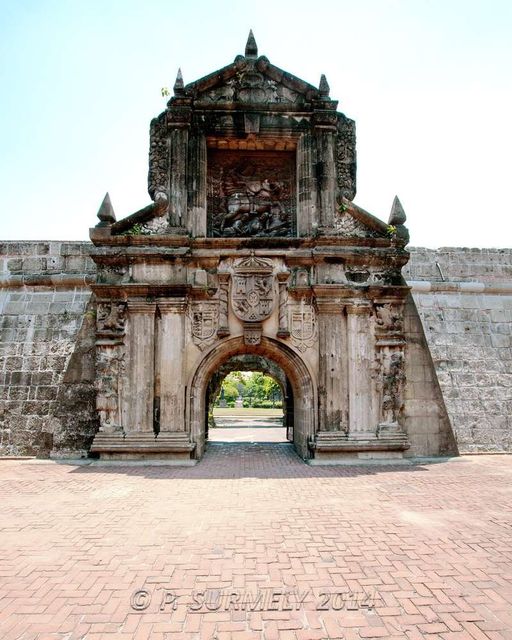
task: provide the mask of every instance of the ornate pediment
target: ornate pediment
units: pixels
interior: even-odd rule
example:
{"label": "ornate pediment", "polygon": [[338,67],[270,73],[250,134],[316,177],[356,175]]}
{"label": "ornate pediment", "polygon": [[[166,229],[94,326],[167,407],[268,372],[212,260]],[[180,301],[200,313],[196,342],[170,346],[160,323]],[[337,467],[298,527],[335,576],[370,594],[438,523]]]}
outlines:
{"label": "ornate pediment", "polygon": [[203,91],[198,91],[196,99],[197,103],[217,104],[222,103],[235,103],[256,105],[283,104],[298,106],[303,105],[306,100],[306,95],[280,83],[253,67],[244,69],[228,80]]}
{"label": "ornate pediment", "polygon": [[251,30],[246,47],[245,56],[238,56],[233,63],[198,80],[183,87],[182,92],[184,96],[193,98],[196,103],[204,103],[208,105],[226,103],[234,103],[255,105],[282,104],[298,106],[310,101],[321,99],[324,92],[322,88],[317,88],[295,76],[271,64],[267,58],[263,56],[258,57],[258,49]]}

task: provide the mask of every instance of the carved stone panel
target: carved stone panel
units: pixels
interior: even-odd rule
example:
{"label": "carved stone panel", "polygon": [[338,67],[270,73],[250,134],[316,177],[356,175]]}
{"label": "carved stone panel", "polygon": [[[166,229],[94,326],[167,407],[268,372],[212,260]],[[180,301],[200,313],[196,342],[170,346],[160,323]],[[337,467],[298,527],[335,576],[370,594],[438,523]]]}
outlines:
{"label": "carved stone panel", "polygon": [[232,279],[231,300],[233,311],[237,318],[245,322],[259,322],[266,319],[271,315],[275,302],[273,267],[273,262],[252,256],[238,262],[234,269]]}
{"label": "carved stone panel", "polygon": [[268,236],[285,237],[294,235],[295,221],[295,153],[286,151],[270,152],[251,151],[239,152],[210,149],[208,154],[207,199],[208,221],[208,235],[218,237]]}

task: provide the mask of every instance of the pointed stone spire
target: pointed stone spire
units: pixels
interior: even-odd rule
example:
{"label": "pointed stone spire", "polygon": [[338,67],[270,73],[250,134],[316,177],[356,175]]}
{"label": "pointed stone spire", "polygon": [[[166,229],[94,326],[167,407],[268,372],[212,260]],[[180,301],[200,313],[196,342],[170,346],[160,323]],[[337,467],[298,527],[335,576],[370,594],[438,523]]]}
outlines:
{"label": "pointed stone spire", "polygon": [[245,50],[245,57],[247,58],[256,59],[258,56],[258,48],[255,40],[254,35],[251,28],[248,38]]}
{"label": "pointed stone spire", "polygon": [[182,75],[181,68],[179,68],[177,74],[175,82],[173,89],[174,91],[174,95],[177,95],[183,93],[184,87],[183,77]]}
{"label": "pointed stone spire", "polygon": [[116,219],[112,204],[108,192],[107,192],[98,211],[97,216],[100,221],[96,226],[101,227],[109,226],[117,221]]}
{"label": "pointed stone spire", "polygon": [[323,97],[328,97],[330,92],[330,87],[324,74],[322,74],[320,79],[319,88],[320,95]]}
{"label": "pointed stone spire", "polygon": [[392,206],[389,219],[389,224],[394,226],[403,225],[406,220],[406,215],[398,196],[395,196]]}

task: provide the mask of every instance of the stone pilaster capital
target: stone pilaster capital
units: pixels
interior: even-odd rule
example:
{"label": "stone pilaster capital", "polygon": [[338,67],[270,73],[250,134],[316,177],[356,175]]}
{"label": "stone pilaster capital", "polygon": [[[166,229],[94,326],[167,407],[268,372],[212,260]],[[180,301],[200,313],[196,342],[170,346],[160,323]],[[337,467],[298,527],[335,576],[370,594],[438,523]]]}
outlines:
{"label": "stone pilaster capital", "polygon": [[135,301],[129,300],[127,303],[129,314],[154,314],[156,310],[156,302],[139,301]]}
{"label": "stone pilaster capital", "polygon": [[357,301],[352,300],[347,302],[346,310],[348,315],[369,315],[371,311],[371,306],[368,301],[360,300],[355,300]]}
{"label": "stone pilaster capital", "polygon": [[343,300],[331,300],[327,298],[315,298],[315,306],[317,311],[319,315],[341,315],[347,303]]}
{"label": "stone pilaster capital", "polygon": [[290,272],[286,271],[282,271],[284,272],[278,272],[276,275],[279,284],[286,284],[290,276]]}
{"label": "stone pilaster capital", "polygon": [[172,298],[158,299],[157,302],[158,308],[161,314],[181,314],[185,313],[188,304],[187,299],[188,298],[180,297],[178,298]]}

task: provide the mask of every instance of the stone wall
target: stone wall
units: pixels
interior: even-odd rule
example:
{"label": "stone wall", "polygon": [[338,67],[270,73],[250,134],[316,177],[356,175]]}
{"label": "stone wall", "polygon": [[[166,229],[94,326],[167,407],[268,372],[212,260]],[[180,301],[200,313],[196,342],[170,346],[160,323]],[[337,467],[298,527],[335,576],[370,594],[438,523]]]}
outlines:
{"label": "stone wall", "polygon": [[5,242],[0,244],[0,398],[0,455],[19,455],[24,454],[46,456],[53,450],[58,455],[64,455],[68,452],[83,454],[95,431],[94,398],[93,319],[94,310],[89,309],[90,293],[88,282],[94,272],[94,265],[88,257],[89,243],[45,242]]}
{"label": "stone wall", "polygon": [[443,248],[438,250],[412,249],[411,261],[404,270],[420,317],[448,414],[460,452],[512,451],[512,249],[467,249]]}
{"label": "stone wall", "polygon": [[[406,401],[406,422],[416,424],[411,453],[434,449],[437,443],[446,454],[456,449],[451,433],[453,427],[459,451],[512,451],[512,250],[450,248],[435,250],[413,249],[404,274],[412,288],[412,299],[407,307],[406,323],[409,345],[407,372],[409,384]],[[0,455],[85,455],[97,427],[94,405],[94,310],[88,286],[94,275],[94,266],[88,257],[90,243],[48,242],[5,242],[0,244],[0,449]],[[436,420],[440,428],[434,432],[430,427]],[[424,423],[424,433],[416,428]]]}

